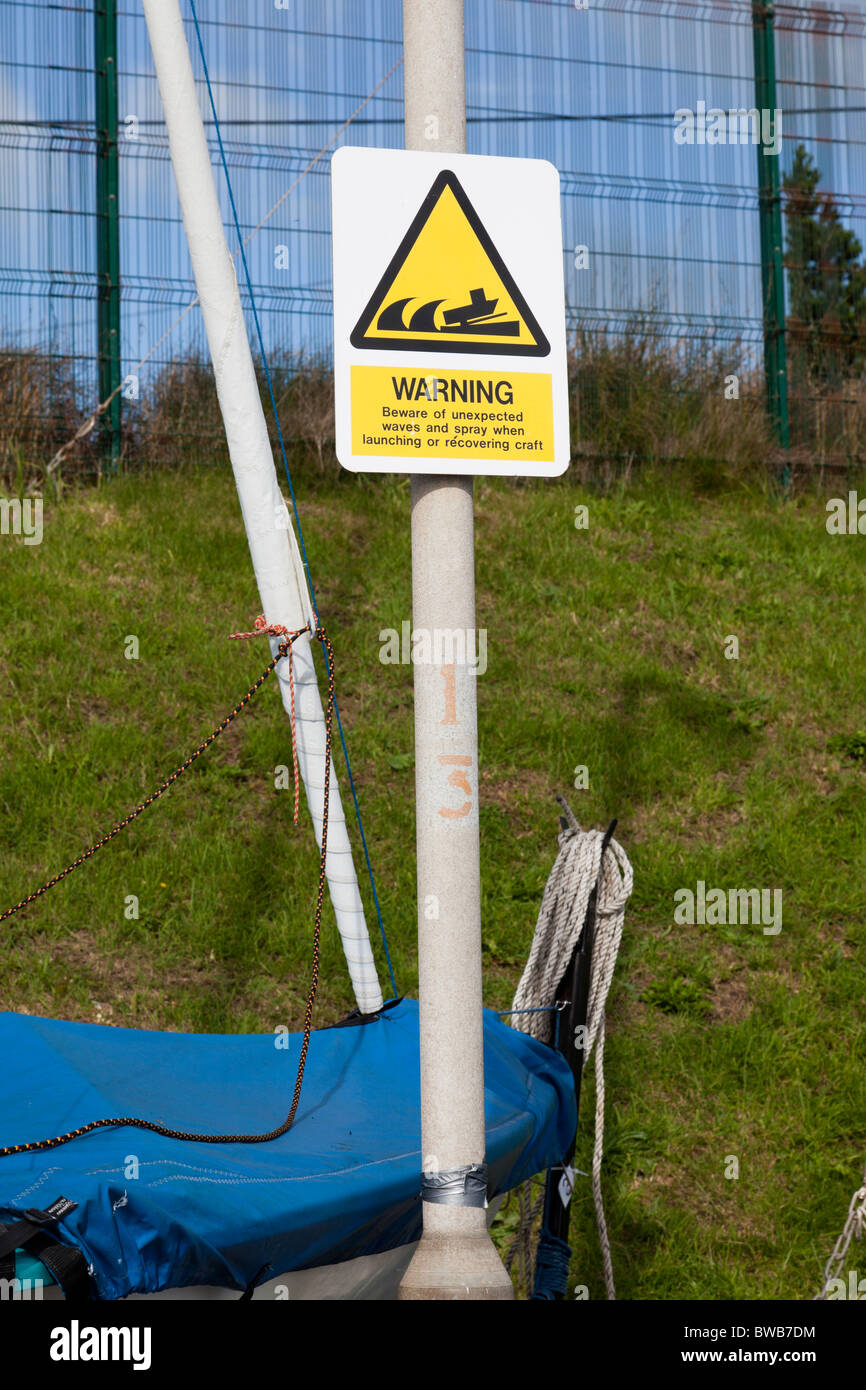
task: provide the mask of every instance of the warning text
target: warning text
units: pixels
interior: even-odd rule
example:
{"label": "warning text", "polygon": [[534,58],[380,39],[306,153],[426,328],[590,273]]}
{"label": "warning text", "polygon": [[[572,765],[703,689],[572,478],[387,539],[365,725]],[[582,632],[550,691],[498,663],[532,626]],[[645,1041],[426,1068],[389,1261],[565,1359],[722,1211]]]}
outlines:
{"label": "warning text", "polygon": [[460,457],[500,455],[514,457],[530,455],[542,462],[554,458],[553,435],[552,377],[545,373],[510,373],[506,376],[464,373],[444,374],[400,372],[388,367],[351,366],[352,447],[355,455],[390,456],[403,452],[441,458],[459,450]]}

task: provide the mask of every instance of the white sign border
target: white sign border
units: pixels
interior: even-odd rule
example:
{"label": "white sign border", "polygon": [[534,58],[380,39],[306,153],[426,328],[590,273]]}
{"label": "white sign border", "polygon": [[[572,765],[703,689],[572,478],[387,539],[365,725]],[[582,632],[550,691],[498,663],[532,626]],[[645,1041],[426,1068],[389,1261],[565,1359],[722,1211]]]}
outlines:
{"label": "white sign border", "polygon": [[[333,265],[335,414],[337,458],[351,472],[406,474],[415,472],[445,476],[556,477],[566,471],[570,460],[569,421],[560,184],[557,168],[546,160],[347,147],[336,150],[331,162]],[[350,335],[439,172],[453,170],[551,345],[547,357],[472,353],[412,352],[353,348]],[[395,466],[414,462],[405,456],[358,455],[352,451],[350,368],[354,365],[393,366],[427,375],[534,373],[552,377],[554,460],[528,466],[528,460],[461,451],[461,457],[419,458],[417,467]],[[503,188],[511,190],[512,203],[503,215]]]}

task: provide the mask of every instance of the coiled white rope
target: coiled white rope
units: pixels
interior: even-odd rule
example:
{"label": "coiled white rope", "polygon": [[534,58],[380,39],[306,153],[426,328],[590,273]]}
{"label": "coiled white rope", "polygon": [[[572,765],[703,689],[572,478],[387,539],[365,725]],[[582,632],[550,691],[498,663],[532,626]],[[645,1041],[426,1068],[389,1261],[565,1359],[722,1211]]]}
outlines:
{"label": "coiled white rope", "polygon": [[[622,936],[625,908],[633,887],[633,870],[623,848],[612,838],[602,860],[603,832],[595,830],[583,831],[569,813],[571,824],[559,834],[560,850],[544,891],[529,958],[515,995],[512,1010],[537,1009],[553,1000],[558,986],[570,962],[585,921],[590,894],[598,882],[595,935],[592,953],[586,1036],[574,1042],[585,1047],[584,1063],[594,1049],[596,1088],[596,1106],[592,1174],[592,1189],[608,1300],[616,1299],[612,1263],[601,1189],[601,1169],[603,1157],[605,1091],[604,1070],[605,1008]],[[554,1041],[554,1013],[545,1011],[536,1013],[516,1013],[512,1026],[550,1044]]]}

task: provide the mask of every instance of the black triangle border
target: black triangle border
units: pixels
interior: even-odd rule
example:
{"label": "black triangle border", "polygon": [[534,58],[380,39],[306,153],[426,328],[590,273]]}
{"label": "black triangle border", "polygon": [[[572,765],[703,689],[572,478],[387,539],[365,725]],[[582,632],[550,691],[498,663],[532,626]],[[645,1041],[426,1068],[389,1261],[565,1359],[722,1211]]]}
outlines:
{"label": "black triangle border", "polygon": [[[439,173],[396,251],[350,336],[350,344],[357,349],[386,351],[447,352],[452,355],[475,354],[498,356],[544,357],[550,353],[550,344],[512,277],[454,172],[445,168]],[[450,189],[530,332],[536,340],[535,346],[436,341],[426,339],[384,338],[368,341],[364,336],[381,306],[382,300],[414,245],[445,187]]]}

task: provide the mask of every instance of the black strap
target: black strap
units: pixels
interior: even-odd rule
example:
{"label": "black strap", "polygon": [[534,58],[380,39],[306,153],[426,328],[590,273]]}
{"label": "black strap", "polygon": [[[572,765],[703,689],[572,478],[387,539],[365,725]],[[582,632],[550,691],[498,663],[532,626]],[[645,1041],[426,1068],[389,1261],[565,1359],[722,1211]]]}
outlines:
{"label": "black strap", "polygon": [[76,1204],[60,1196],[44,1210],[35,1208],[26,1209],[18,1219],[9,1224],[0,1223],[0,1278],[15,1278],[15,1251],[20,1248],[40,1259],[62,1290],[67,1300],[76,1301],[90,1297],[90,1275],[84,1255],[77,1247],[63,1245],[46,1233],[45,1228],[51,1226],[76,1208]]}
{"label": "black strap", "polygon": [[400,997],[388,1000],[377,1010],[371,1013],[363,1013],[360,1009],[356,1008],[336,1023],[331,1025],[324,1025],[321,1031],[364,1025],[379,1019],[382,1015],[402,1002],[404,997]]}
{"label": "black strap", "polygon": [[254,1291],[260,1279],[271,1267],[270,1263],[265,1263],[258,1271],[249,1282],[240,1297],[239,1301],[253,1300]]}
{"label": "black strap", "polygon": [[86,1260],[81,1250],[73,1246],[60,1245],[41,1232],[31,1238],[27,1246],[28,1251],[41,1260],[62,1290],[67,1302],[80,1302],[90,1300],[90,1274]]}
{"label": "black strap", "polygon": [[8,1225],[0,1223],[0,1258],[14,1252],[19,1247],[23,1248],[29,1239],[38,1233],[44,1227],[52,1224],[76,1208],[75,1204],[64,1198],[58,1198],[45,1210],[34,1208],[26,1209],[17,1220]]}

